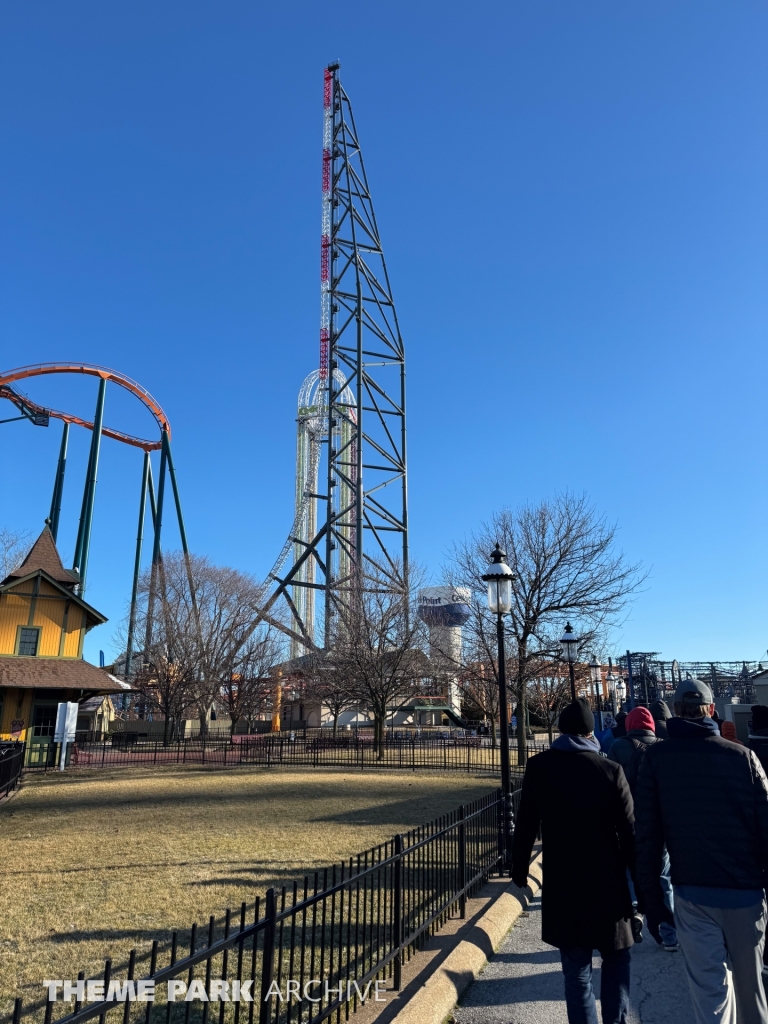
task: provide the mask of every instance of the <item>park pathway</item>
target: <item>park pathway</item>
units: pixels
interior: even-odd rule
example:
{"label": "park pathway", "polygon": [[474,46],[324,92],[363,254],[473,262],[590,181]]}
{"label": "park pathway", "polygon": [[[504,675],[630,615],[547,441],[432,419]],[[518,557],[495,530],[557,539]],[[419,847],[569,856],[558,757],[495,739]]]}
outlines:
{"label": "park pathway", "polygon": [[[538,895],[529,906],[527,915],[520,918],[500,949],[466,993],[454,1013],[455,1024],[563,1024],[567,1021],[558,950],[541,942],[540,899]],[[632,952],[632,1003],[631,1024],[694,1024],[681,952],[667,953],[645,931],[643,942],[634,946]],[[599,969],[595,976],[596,989],[599,993]]]}

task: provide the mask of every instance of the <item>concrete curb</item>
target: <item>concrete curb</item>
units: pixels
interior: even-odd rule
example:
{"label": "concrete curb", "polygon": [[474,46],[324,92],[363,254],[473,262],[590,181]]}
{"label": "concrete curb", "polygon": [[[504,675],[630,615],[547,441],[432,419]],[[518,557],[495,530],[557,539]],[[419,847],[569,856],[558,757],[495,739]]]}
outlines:
{"label": "concrete curb", "polygon": [[392,1024],[443,1024],[464,992],[476,979],[490,957],[500,947],[508,933],[525,909],[533,893],[532,883],[537,889],[541,887],[541,853],[532,862],[529,871],[529,887],[522,891],[512,882],[507,888],[478,919],[469,933],[455,948],[393,1019]]}

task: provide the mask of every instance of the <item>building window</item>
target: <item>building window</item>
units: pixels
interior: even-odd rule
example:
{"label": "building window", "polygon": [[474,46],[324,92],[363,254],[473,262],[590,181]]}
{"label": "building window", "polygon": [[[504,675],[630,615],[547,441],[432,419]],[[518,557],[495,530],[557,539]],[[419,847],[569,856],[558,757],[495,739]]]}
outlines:
{"label": "building window", "polygon": [[38,651],[39,629],[32,627],[21,627],[19,634],[18,654],[24,656],[36,656]]}
{"label": "building window", "polygon": [[57,705],[48,705],[36,706],[34,711],[33,728],[32,732],[34,737],[44,739],[53,737],[55,729],[57,714]]}

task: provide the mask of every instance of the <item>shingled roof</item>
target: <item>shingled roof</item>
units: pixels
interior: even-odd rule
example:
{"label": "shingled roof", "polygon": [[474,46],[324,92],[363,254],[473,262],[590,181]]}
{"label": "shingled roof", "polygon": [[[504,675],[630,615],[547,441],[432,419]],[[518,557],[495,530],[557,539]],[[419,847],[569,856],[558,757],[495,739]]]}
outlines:
{"label": "shingled roof", "polygon": [[0,661],[0,690],[4,687],[13,687],[51,689],[77,689],[104,694],[122,692],[130,690],[130,686],[105,671],[81,659],[69,659],[1,656]]}
{"label": "shingled roof", "polygon": [[58,582],[72,588],[79,580],[78,572],[65,569],[58,552],[50,528],[46,525],[22,563],[7,576],[3,583],[15,578],[21,578],[41,570]]}

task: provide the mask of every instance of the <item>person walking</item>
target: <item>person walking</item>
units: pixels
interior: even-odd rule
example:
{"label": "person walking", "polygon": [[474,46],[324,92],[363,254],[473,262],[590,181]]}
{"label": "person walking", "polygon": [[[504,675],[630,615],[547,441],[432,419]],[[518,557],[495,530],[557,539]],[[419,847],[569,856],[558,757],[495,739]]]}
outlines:
{"label": "person walking", "polygon": [[596,1002],[592,982],[592,958],[595,948],[602,958],[601,1006],[603,1024],[626,1024],[628,1018],[633,909],[627,882],[627,869],[634,866],[634,823],[631,792],[621,767],[601,754],[594,736],[594,717],[587,701],[581,698],[566,706],[559,718],[560,735],[551,748],[530,758],[526,769],[514,832],[512,878],[519,887],[526,886],[533,845],[541,828],[543,840],[542,940],[560,949],[569,1024],[597,1024]]}
{"label": "person walking", "polygon": [[[659,740],[655,731],[656,723],[649,708],[637,707],[630,712],[626,719],[626,736],[615,739],[607,753],[608,757],[622,766],[634,801],[640,764],[647,749]],[[658,944],[662,945],[665,951],[676,952],[679,948],[674,922],[674,900],[670,874],[670,863],[666,849],[663,857],[660,881],[664,892],[664,907],[666,912],[659,917],[660,908],[656,902],[646,909],[648,929]],[[640,928],[640,934],[635,933],[635,941],[642,941],[642,917],[636,915]],[[630,887],[633,903],[637,907],[636,894],[630,878]]]}
{"label": "person walking", "polygon": [[672,716],[667,704],[663,699],[657,699],[651,703],[649,709],[654,720],[655,724],[655,733],[657,738],[663,740],[668,738],[667,726],[667,722]]}
{"label": "person walking", "polygon": [[714,704],[710,686],[695,678],[680,682],[674,696],[674,717],[667,722],[669,739],[649,747],[641,762],[636,789],[637,883],[646,906],[660,903],[664,896],[659,882],[665,844],[669,852],[677,934],[683,952],[696,1024],[768,1024],[768,1006],[761,978],[767,911],[764,891],[768,861],[768,780],[753,751],[721,737],[713,720]]}

